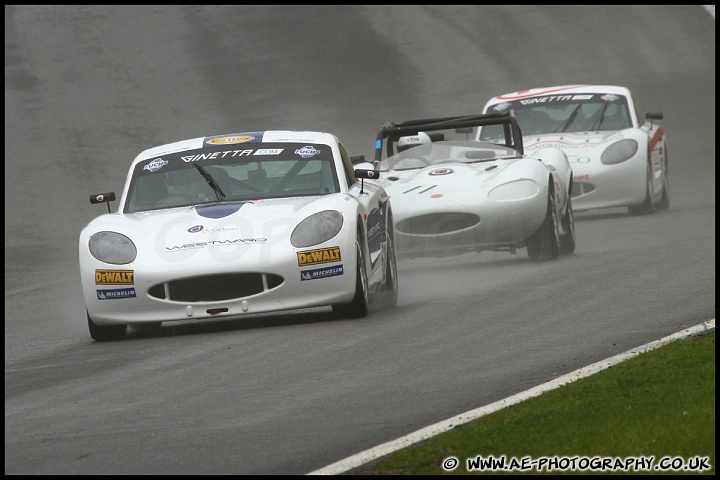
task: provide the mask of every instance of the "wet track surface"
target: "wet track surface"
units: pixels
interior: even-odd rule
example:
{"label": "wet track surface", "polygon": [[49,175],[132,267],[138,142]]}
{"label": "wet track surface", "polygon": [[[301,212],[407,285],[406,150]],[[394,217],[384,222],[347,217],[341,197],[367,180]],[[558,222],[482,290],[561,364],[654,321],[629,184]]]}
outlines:
{"label": "wet track surface", "polygon": [[[441,420],[493,402],[584,366],[715,317],[715,20],[700,6],[650,8],[643,6],[328,6],[171,6],[5,6],[5,474],[303,474]],[[77,262],[78,233],[105,206],[88,204],[89,194],[114,190],[120,194],[130,161],[147,147],[195,136],[263,129],[327,130],[339,135],[353,155],[372,156],[376,131],[385,121],[479,113],[489,96],[531,87],[574,83],[622,84],[632,89],[642,112],[663,112],[670,159],[671,209],[652,216],[631,217],[624,208],[576,214],[576,254],[549,263],[531,264],[526,254],[486,253],[441,259],[410,259],[399,263],[401,293],[397,307],[357,320],[335,321],[329,308],[232,320],[164,325],[160,332],[132,331],[126,342],[92,343],[87,330]]]}

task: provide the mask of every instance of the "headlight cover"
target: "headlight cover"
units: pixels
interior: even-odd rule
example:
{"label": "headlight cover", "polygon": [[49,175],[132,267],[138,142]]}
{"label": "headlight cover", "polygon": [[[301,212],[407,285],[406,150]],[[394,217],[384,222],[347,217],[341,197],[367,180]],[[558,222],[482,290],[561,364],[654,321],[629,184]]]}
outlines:
{"label": "headlight cover", "polygon": [[137,255],[137,251],[136,247],[130,239],[124,235],[115,232],[107,231],[104,231],[93,234],[88,241],[89,250],[93,257],[102,262],[106,263],[119,265],[126,264],[133,262]]}
{"label": "headlight cover", "polygon": [[638,150],[638,142],[632,139],[623,139],[609,146],[601,155],[601,162],[606,165],[613,165],[621,163],[633,157]]}
{"label": "headlight cover", "polygon": [[322,243],[336,236],[341,230],[343,223],[343,217],[340,212],[332,210],[326,210],[312,215],[300,222],[294,230],[291,236],[291,244],[297,248],[304,248]]}
{"label": "headlight cover", "polygon": [[497,201],[511,201],[531,198],[539,194],[540,190],[536,182],[529,179],[522,179],[505,183],[494,188],[488,193],[488,198]]}

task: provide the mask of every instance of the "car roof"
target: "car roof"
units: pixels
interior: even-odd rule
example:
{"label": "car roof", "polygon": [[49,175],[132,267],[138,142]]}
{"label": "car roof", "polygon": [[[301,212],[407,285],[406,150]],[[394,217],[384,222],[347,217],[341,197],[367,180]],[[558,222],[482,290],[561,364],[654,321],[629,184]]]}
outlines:
{"label": "car roof", "polygon": [[537,96],[557,94],[557,95],[579,93],[608,93],[631,97],[631,93],[628,88],[622,86],[610,85],[594,85],[588,84],[586,85],[569,85],[555,86],[536,88],[503,94],[494,97],[487,102],[487,105]]}
{"label": "car roof", "polygon": [[214,135],[183,140],[146,149],[135,158],[135,162],[141,161],[159,156],[182,151],[198,149],[206,146],[226,144],[231,145],[261,143],[317,143],[335,145],[339,142],[334,134],[324,132],[310,131],[275,130],[233,133]]}

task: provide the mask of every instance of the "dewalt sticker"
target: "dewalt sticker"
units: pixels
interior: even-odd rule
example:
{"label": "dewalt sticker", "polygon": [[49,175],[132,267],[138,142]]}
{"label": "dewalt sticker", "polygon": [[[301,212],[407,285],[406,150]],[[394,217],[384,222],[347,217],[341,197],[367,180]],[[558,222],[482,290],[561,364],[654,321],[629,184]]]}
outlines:
{"label": "dewalt sticker", "polygon": [[95,274],[96,284],[99,285],[134,285],[134,270],[96,270]]}
{"label": "dewalt sticker", "polygon": [[333,247],[297,252],[298,262],[299,266],[315,265],[318,264],[336,262],[341,261],[340,246]]}

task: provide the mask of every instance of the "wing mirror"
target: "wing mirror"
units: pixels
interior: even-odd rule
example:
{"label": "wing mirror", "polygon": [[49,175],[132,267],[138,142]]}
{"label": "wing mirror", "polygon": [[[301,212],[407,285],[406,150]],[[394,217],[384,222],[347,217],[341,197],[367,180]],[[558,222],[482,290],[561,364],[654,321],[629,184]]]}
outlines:
{"label": "wing mirror", "polygon": [[109,192],[107,193],[103,193],[92,195],[90,197],[90,204],[107,203],[108,213],[111,213],[110,208],[110,202],[116,200],[115,192]]}

